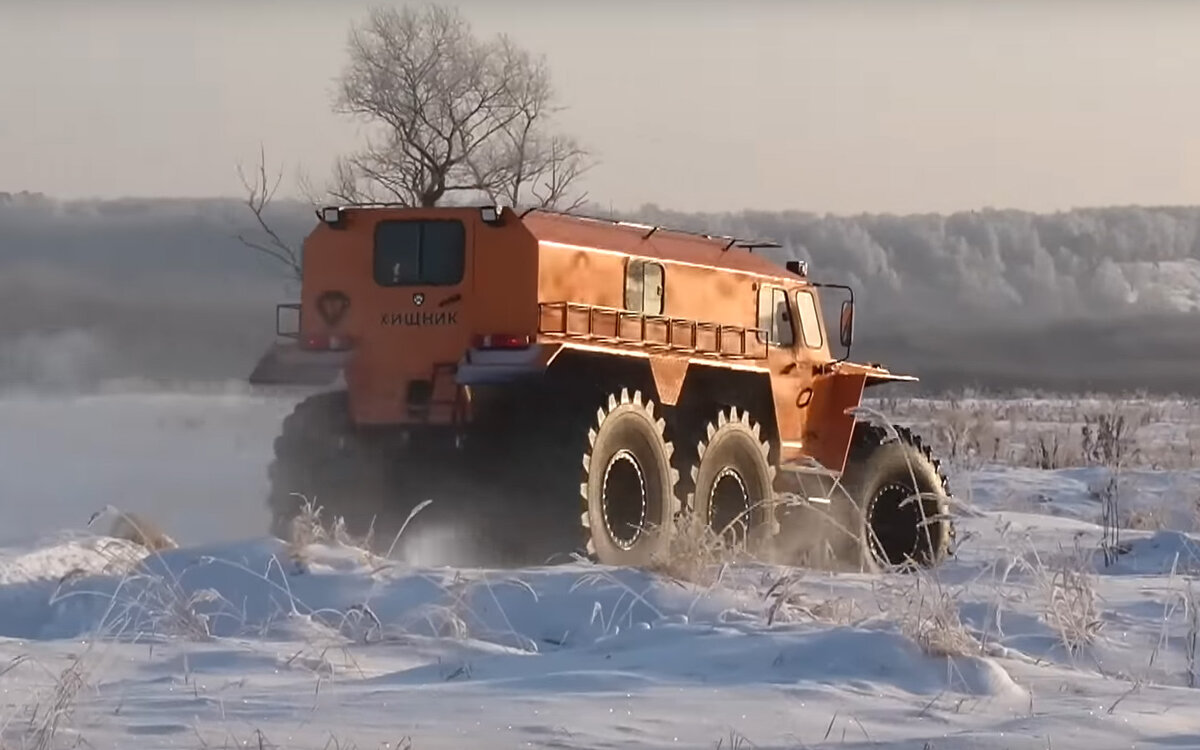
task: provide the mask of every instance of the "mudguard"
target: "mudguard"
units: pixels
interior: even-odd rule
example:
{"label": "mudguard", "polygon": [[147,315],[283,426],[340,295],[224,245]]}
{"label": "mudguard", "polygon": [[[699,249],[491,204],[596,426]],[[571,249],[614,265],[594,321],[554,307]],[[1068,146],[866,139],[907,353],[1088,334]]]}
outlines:
{"label": "mudguard", "polygon": [[866,387],[889,382],[916,382],[918,377],[893,373],[879,365],[842,361],[832,365],[814,379],[811,410],[805,428],[804,442],[809,446],[809,454],[826,468],[839,474],[844,471],[857,417],[846,412],[860,405]]}
{"label": "mudguard", "polygon": [[804,441],[808,447],[808,453],[827,469],[840,474],[844,469],[856,419],[854,415],[846,412],[860,404],[867,377],[866,373],[851,371],[818,376],[814,381],[810,410],[805,426]]}
{"label": "mudguard", "polygon": [[340,374],[350,355],[351,351],[313,351],[301,349],[295,341],[274,343],[261,357],[249,378],[249,382],[254,385],[277,385],[322,386],[334,382]]}
{"label": "mudguard", "polygon": [[834,372],[845,375],[862,374],[865,378],[865,387],[891,382],[919,382],[916,376],[893,373],[879,364],[864,364],[844,361],[832,365]]}
{"label": "mudguard", "polygon": [[505,384],[528,378],[536,377],[542,374],[563,349],[561,344],[539,344],[527,348],[510,350],[483,350],[476,348],[469,349],[457,364],[455,380],[460,385],[488,385]]}

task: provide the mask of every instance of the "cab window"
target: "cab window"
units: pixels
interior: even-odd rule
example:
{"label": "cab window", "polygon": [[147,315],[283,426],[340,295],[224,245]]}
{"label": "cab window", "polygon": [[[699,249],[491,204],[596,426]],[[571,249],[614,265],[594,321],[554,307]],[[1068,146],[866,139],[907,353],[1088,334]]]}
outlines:
{"label": "cab window", "polygon": [[[775,346],[786,347],[792,346],[794,342],[794,330],[792,325],[786,290],[774,287],[764,286],[759,291],[758,328],[766,330],[768,342]],[[761,333],[757,336],[761,342],[763,337]]]}
{"label": "cab window", "polygon": [[800,327],[805,344],[810,348],[821,348],[824,342],[816,300],[813,294],[807,290],[800,290],[795,293],[796,306],[799,317]]}

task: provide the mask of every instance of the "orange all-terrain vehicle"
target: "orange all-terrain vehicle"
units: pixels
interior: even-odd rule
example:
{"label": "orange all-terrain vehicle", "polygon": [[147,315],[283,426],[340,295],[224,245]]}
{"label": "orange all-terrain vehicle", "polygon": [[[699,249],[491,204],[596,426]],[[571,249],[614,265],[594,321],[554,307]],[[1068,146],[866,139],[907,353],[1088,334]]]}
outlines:
{"label": "orange all-terrain vehicle", "polygon": [[[353,534],[371,530],[387,547],[415,507],[429,499],[400,538],[428,523],[475,527],[477,541],[512,563],[547,562],[557,553],[585,552],[604,564],[643,565],[665,551],[681,528],[704,528],[789,561],[811,552],[813,538],[828,552],[891,564],[934,564],[946,554],[951,539],[946,482],[926,447],[908,430],[890,431],[849,414],[870,385],[913,378],[835,356],[831,349],[850,351],[855,299],[847,286],[812,283],[802,262],[776,263],[754,251],[765,244],[545,211],[487,207],[408,208],[372,205],[326,207],[304,245],[301,302],[277,307],[278,342],[250,376],[253,383],[321,385],[325,390],[302,401],[284,422],[271,468],[273,532],[283,537],[305,499],[343,520]],[[827,286],[848,292],[831,342],[818,295]],[[283,331],[280,314],[298,312],[296,330]]]}

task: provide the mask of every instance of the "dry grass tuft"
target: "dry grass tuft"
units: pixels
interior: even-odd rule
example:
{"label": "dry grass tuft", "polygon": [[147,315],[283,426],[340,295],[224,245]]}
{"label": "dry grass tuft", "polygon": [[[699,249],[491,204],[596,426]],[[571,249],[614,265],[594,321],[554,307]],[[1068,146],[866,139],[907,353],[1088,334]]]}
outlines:
{"label": "dry grass tuft", "polygon": [[363,538],[354,538],[346,531],[344,519],[338,517],[334,518],[332,524],[327,524],[322,516],[324,509],[303,495],[296,495],[301,501],[299,513],[291,520],[288,537],[283,540],[287,545],[288,557],[299,569],[304,569],[309,561],[307,555],[307,549],[313,545],[323,544],[350,547],[361,550],[366,554],[372,547],[373,535],[370,530]]}
{"label": "dry grass tuft", "polygon": [[[244,736],[227,729],[218,736],[205,736],[197,726],[194,731],[199,750],[230,750],[237,748],[244,750],[282,750],[293,747],[294,738],[286,737],[280,743],[274,740],[260,729],[256,728]],[[414,750],[414,745],[410,737],[406,735],[394,740],[383,742],[370,746],[363,746],[330,732],[327,740],[320,746],[321,750]]]}
{"label": "dry grass tuft", "polygon": [[49,750],[55,746],[55,740],[60,730],[70,722],[78,696],[90,679],[90,669],[83,655],[71,657],[70,663],[59,673],[54,691],[48,705],[37,705],[31,718],[29,730],[25,739],[29,750]]}
{"label": "dry grass tuft", "polygon": [[1022,558],[1021,566],[1034,576],[1043,597],[1043,619],[1054,629],[1067,653],[1073,657],[1095,643],[1103,628],[1103,622],[1095,588],[1095,573],[1091,568],[1092,555],[1079,547],[1078,542],[1071,553],[1061,555],[1058,560],[1049,565],[1045,564],[1034,550],[1029,558]]}
{"label": "dry grass tuft", "polygon": [[1124,528],[1134,530],[1157,531],[1171,528],[1171,521],[1167,509],[1160,507],[1130,509],[1122,514],[1120,525]]}
{"label": "dry grass tuft", "polygon": [[337,516],[330,522],[323,517],[324,509],[303,495],[294,494],[301,501],[299,512],[291,521],[287,538],[283,540],[286,544],[288,557],[298,570],[305,571],[310,563],[309,548],[315,545],[337,546],[358,553],[362,564],[378,571],[392,567],[391,556],[411,520],[432,502],[427,500],[417,505],[411,512],[394,538],[386,541],[390,544],[383,554],[379,554],[373,525],[361,537],[349,534],[343,517]]}
{"label": "dry grass tuft", "polygon": [[865,613],[857,601],[849,597],[836,597],[824,599],[813,597],[797,589],[805,579],[804,571],[790,570],[776,577],[763,593],[763,599],[769,603],[765,614],[766,624],[770,626],[777,622],[813,621],[833,625],[851,625],[864,619]]}
{"label": "dry grass tuft", "polygon": [[1184,469],[1194,467],[1200,450],[1200,402],[1132,397],[1118,400],[1109,396],[1036,398],[1008,397],[985,398],[966,394],[932,398],[867,399],[872,403],[881,403],[904,424],[921,427],[934,443],[934,448],[951,463],[971,470],[986,462],[1051,469],[1106,463],[1102,457],[1116,443],[1122,446],[1125,466]]}
{"label": "dry grass tuft", "polygon": [[1188,687],[1195,688],[1200,680],[1200,671],[1198,671],[1198,645],[1200,645],[1200,601],[1197,597],[1190,579],[1183,595],[1187,625],[1187,632],[1184,638],[1184,649],[1187,671],[1186,679]]}
{"label": "dry grass tuft", "polygon": [[757,747],[744,735],[734,730],[730,730],[728,738],[719,738],[716,744],[716,750],[744,750]]}
{"label": "dry grass tuft", "polygon": [[1084,646],[1093,644],[1103,625],[1098,609],[1091,575],[1085,571],[1062,568],[1053,572],[1048,589],[1046,614],[1049,622],[1061,636],[1064,645],[1072,654],[1076,653]]}
{"label": "dry grass tuft", "polygon": [[[727,567],[737,563],[752,562],[754,558],[742,537],[729,534],[721,535],[691,515],[685,513],[676,519],[669,535],[666,555],[654,558],[645,569],[663,576],[704,586],[711,586],[721,580]],[[651,533],[661,533],[653,529]]]}
{"label": "dry grass tuft", "polygon": [[962,622],[959,607],[959,593],[945,586],[933,571],[919,570],[884,580],[875,590],[878,605],[883,614],[896,622],[902,633],[912,640],[928,655],[938,657],[958,657],[981,654],[983,647]]}

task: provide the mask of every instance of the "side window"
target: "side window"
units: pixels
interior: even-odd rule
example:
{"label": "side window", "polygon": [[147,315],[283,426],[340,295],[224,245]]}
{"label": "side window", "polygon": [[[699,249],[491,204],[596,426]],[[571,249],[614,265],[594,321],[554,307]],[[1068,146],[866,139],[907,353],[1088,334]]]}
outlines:
{"label": "side window", "polygon": [[653,315],[662,314],[664,307],[664,270],[661,264],[631,258],[627,263],[625,282],[625,309]]}
{"label": "side window", "polygon": [[794,330],[791,320],[791,315],[786,292],[781,289],[774,289],[772,296],[774,315],[774,327],[772,331],[773,340],[781,347],[791,347],[794,343]]}
{"label": "side window", "polygon": [[798,290],[795,295],[801,330],[805,344],[811,348],[819,348],[823,346],[823,338],[816,301],[812,293],[806,290]]}
{"label": "side window", "polygon": [[446,286],[458,284],[463,280],[465,265],[465,229],[459,221],[433,220],[429,221],[383,221],[376,227],[373,263],[374,280],[381,286],[413,286],[417,285]]}
{"label": "side window", "polygon": [[[774,345],[782,347],[791,347],[794,342],[794,331],[791,321],[791,317],[786,290],[767,286],[762,286],[759,293],[758,318],[758,327],[766,330],[769,342]],[[762,340],[761,334],[757,337]]]}
{"label": "side window", "polygon": [[644,306],[644,271],[645,261],[633,259],[629,259],[626,266],[625,289],[625,300],[624,305],[625,309],[633,311],[642,311]]}
{"label": "side window", "polygon": [[771,340],[772,320],[771,303],[772,289],[764,285],[759,287],[758,298],[757,321],[757,327],[766,333],[759,332],[756,337],[760,343],[767,343]]}
{"label": "side window", "polygon": [[643,289],[643,311],[648,314],[655,315],[661,315],[663,311],[664,291],[664,269],[659,263],[646,262],[644,266]]}

